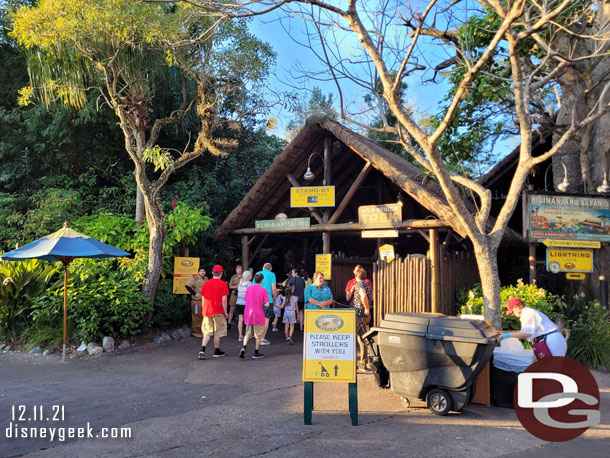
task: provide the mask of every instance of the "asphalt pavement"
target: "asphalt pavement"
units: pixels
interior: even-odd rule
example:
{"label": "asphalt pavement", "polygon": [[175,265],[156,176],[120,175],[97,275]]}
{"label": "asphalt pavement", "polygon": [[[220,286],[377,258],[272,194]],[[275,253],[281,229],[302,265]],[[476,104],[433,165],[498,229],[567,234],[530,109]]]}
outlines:
{"label": "asphalt pavement", "polygon": [[[263,455],[283,458],[309,456],[358,457],[384,456],[451,457],[585,457],[590,458],[607,457],[610,449],[610,374],[595,373],[601,393],[601,423],[574,440],[561,443],[544,442],[524,431],[513,410],[490,406],[468,405],[463,412],[441,417],[433,415],[423,404],[404,408],[394,393],[376,386],[371,374],[358,374],[359,426],[352,426],[348,410],[348,388],[344,384],[317,383],[314,390],[315,406],[312,426],[303,425],[302,334],[297,332],[294,345],[286,345],[280,332],[268,333],[273,344],[260,349],[266,356],[261,360],[251,360],[252,342],[245,360],[238,358],[239,346],[235,326],[221,345],[227,353],[224,358],[211,358],[212,349],[208,348],[208,360],[197,360],[201,339],[189,338],[176,342],[139,345],[125,352],[73,359],[63,364],[57,357],[44,357],[12,352],[0,354],[0,456],[89,457],[250,457]],[[46,431],[46,438],[16,437],[15,425],[23,430]],[[100,437],[120,434],[121,429],[132,434],[130,438]],[[33,421],[34,416],[42,409],[43,421]],[[85,437],[68,438],[70,427],[76,437],[80,431]],[[65,434],[63,442],[58,437],[62,427]],[[55,427],[53,441],[49,436]]]}

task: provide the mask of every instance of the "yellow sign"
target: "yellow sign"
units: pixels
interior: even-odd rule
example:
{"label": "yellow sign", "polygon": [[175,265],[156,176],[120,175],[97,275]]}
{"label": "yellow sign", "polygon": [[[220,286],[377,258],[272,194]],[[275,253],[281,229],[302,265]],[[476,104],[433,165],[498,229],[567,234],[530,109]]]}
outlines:
{"label": "yellow sign", "polygon": [[335,207],[335,186],[321,186],[319,187],[292,187],[290,194],[290,204],[291,208],[323,207]]}
{"label": "yellow sign", "polygon": [[331,382],[356,383],[356,347],[355,343],[356,321],[355,310],[351,309],[347,310],[329,309],[312,310],[308,308],[305,312],[305,333],[303,349],[303,382]]}
{"label": "yellow sign", "polygon": [[566,278],[570,280],[584,280],[585,278],[585,273],[566,273]]}
{"label": "yellow sign", "polygon": [[198,274],[200,258],[190,257],[176,257],[174,263],[173,292],[175,294],[190,294],[185,287],[190,279]]}
{"label": "yellow sign", "polygon": [[402,224],[402,203],[393,203],[391,204],[360,206],[358,209],[359,225],[364,228],[380,228],[398,226]]}
{"label": "yellow sign", "polygon": [[332,254],[315,254],[315,271],[323,273],[326,280],[331,280],[332,262]]}
{"label": "yellow sign", "polygon": [[387,229],[385,230],[372,230],[362,231],[361,236],[363,238],[394,238],[398,237],[398,229]]}
{"label": "yellow sign", "polygon": [[593,251],[591,250],[565,249],[559,248],[547,248],[547,264],[548,270],[554,273],[563,272],[593,272]]}
{"label": "yellow sign", "polygon": [[380,254],[380,259],[384,259],[388,262],[391,262],[395,257],[394,247],[392,245],[386,244],[387,245],[383,245],[379,248]]}
{"label": "yellow sign", "polygon": [[601,241],[571,240],[547,239],[542,242],[545,246],[550,247],[559,247],[582,248],[601,248]]}

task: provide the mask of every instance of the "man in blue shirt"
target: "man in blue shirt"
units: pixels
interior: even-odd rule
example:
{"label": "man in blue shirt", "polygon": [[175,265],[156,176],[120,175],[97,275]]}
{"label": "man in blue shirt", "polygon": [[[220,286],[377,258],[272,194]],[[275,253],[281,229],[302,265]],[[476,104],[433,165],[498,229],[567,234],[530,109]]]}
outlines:
{"label": "man in blue shirt", "polygon": [[333,297],[330,288],[324,285],[324,275],[320,272],[315,272],[313,276],[313,284],[306,287],[304,296],[306,309],[324,309],[330,307],[333,303]]}
{"label": "man in blue shirt", "polygon": [[277,297],[276,278],[275,274],[272,271],[272,267],[271,263],[265,263],[262,270],[258,273],[263,275],[262,287],[267,290],[269,301],[264,305],[265,319],[265,324],[264,331],[262,336],[261,345],[269,345],[272,343],[265,338],[267,333],[270,321],[274,316],[273,305]]}

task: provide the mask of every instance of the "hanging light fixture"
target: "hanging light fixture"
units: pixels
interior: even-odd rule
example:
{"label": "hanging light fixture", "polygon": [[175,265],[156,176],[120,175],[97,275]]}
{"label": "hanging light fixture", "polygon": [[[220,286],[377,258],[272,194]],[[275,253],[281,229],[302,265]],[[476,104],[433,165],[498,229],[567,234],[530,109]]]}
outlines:
{"label": "hanging light fixture", "polygon": [[567,176],[567,169],[564,163],[562,161],[561,163],[564,169],[564,178],[563,182],[558,185],[557,184],[557,189],[561,192],[566,192],[569,186],[569,184]]}
{"label": "hanging light fixture", "polygon": [[307,169],[303,177],[305,180],[310,181],[314,179],[315,175],[311,170],[310,165],[311,159],[315,154],[319,155],[322,159],[324,162],[324,158],[320,155],[320,153],[315,152],[311,154],[310,155],[308,159]]}

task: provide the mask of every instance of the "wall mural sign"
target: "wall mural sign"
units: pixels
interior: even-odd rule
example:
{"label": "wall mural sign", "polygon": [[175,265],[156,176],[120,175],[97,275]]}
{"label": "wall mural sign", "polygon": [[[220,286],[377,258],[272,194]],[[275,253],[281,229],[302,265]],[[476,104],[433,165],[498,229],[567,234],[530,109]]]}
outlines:
{"label": "wall mural sign", "polygon": [[562,240],[588,240],[604,242],[610,241],[610,199],[599,197],[593,197],[562,195],[527,194],[526,215],[524,227],[529,233],[529,241]]}

